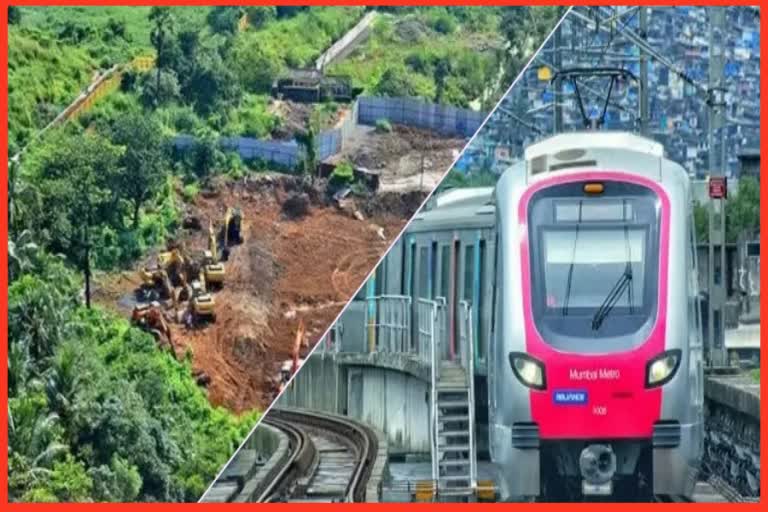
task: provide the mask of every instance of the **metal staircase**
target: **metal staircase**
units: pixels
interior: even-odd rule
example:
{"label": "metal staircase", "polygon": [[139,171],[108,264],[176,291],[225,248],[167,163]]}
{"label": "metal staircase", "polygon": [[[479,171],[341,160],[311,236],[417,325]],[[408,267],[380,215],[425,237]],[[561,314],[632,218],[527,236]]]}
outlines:
{"label": "metal staircase", "polygon": [[[463,301],[459,309],[459,357],[454,360],[446,360],[444,351],[440,345],[446,341],[440,336],[435,336],[433,345],[432,378],[432,462],[433,478],[437,487],[437,497],[439,501],[459,501],[470,500],[475,495],[477,484],[477,460],[474,428],[475,422],[474,412],[473,355],[470,307]],[[436,308],[435,323],[440,324],[442,320],[440,308]]]}

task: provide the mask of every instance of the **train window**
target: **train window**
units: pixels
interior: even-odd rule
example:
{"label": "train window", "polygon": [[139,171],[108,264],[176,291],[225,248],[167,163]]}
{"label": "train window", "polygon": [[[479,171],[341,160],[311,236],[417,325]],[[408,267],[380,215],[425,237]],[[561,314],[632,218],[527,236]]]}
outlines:
{"label": "train window", "polygon": [[[546,341],[560,348],[570,347],[587,339],[591,340],[590,350],[601,350],[599,340],[606,340],[602,348],[634,345],[649,330],[655,318],[658,283],[658,254],[659,222],[656,196],[651,190],[638,185],[607,181],[603,196],[584,198],[580,183],[556,185],[535,193],[529,206],[531,288],[534,320]],[[564,204],[575,205],[575,209],[559,216],[556,209]]]}
{"label": "train window", "polygon": [[387,280],[386,264],[383,262],[375,269],[374,276],[374,293],[376,296],[380,296],[386,293],[385,290],[385,284]]}
{"label": "train window", "polygon": [[437,272],[437,242],[433,241],[431,245],[430,256],[430,275],[431,293],[431,297],[434,298],[438,296],[438,292],[437,287],[438,287]]}
{"label": "train window", "polygon": [[609,294],[617,279],[627,269],[631,270],[632,286],[627,287],[627,292],[618,297],[617,307],[643,306],[643,282],[646,236],[645,228],[634,228],[623,230],[619,228],[601,229],[582,229],[579,233],[574,229],[547,229],[542,232],[546,302],[547,308],[598,308]]}
{"label": "train window", "polygon": [[589,202],[569,200],[555,202],[555,222],[576,222],[580,220],[583,222],[603,222],[630,221],[634,219],[634,214],[631,202],[619,200],[611,200],[599,202]]}
{"label": "train window", "polygon": [[419,247],[419,257],[418,280],[418,284],[417,297],[429,299],[428,272],[428,247]]}
{"label": "train window", "polygon": [[440,286],[439,295],[449,299],[450,275],[450,248],[447,244],[441,247],[441,252],[440,256],[441,260],[441,269]]}
{"label": "train window", "polygon": [[408,253],[408,264],[406,282],[407,289],[406,290],[406,295],[415,296],[414,285],[414,278],[416,262],[416,247],[412,240],[407,245],[406,249]]}
{"label": "train window", "polygon": [[474,253],[475,249],[474,245],[465,245],[464,274],[464,284],[462,298],[471,303],[473,298],[474,280]]}

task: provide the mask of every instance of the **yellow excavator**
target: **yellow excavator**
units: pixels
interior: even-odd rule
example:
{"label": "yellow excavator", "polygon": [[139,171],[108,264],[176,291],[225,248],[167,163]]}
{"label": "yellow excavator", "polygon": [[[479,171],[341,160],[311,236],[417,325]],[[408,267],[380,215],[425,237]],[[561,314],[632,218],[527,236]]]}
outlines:
{"label": "yellow excavator", "polygon": [[189,320],[196,325],[204,321],[208,320],[212,322],[216,322],[215,303],[213,295],[206,291],[204,281],[196,280],[191,283],[191,297],[189,301]]}
{"label": "yellow excavator", "polygon": [[185,267],[187,262],[179,247],[175,247],[172,249],[158,254],[158,261],[159,267],[165,271],[173,285],[176,286],[180,285],[184,278]]}
{"label": "yellow excavator", "polygon": [[219,254],[214,230],[212,222],[209,222],[208,250],[204,251],[204,265],[203,267],[205,279],[209,286],[218,287],[223,286],[225,275],[225,270],[224,266],[219,260]]}
{"label": "yellow excavator", "polygon": [[[139,272],[141,280],[141,287],[144,294],[150,296],[156,291],[158,298],[166,298],[175,299],[172,285],[167,273],[163,268],[159,267],[150,268],[145,266]],[[154,297],[149,297],[153,299]]]}

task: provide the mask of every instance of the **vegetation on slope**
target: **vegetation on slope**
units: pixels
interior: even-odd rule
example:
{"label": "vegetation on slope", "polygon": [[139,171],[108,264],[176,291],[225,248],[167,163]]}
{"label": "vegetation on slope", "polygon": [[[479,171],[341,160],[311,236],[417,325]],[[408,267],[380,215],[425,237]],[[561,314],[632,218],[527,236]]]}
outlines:
{"label": "vegetation on slope", "polygon": [[504,53],[504,40],[499,36],[498,27],[500,19],[498,8],[473,9],[469,8],[438,7],[417,9],[409,8],[397,9],[395,17],[386,14],[377,20],[369,40],[345,59],[331,66],[330,72],[351,76],[356,84],[364,89],[367,94],[393,96],[413,96],[432,101],[466,107],[474,100],[481,97],[486,87],[495,82]]}
{"label": "vegetation on slope", "polygon": [[205,395],[192,378],[188,361],[178,362],[168,353],[159,351],[152,336],[129,326],[126,321],[99,310],[88,310],[80,304],[80,282],[62,260],[38,248],[26,232],[9,244],[9,497],[15,501],[195,501],[235,449],[257,418],[253,415],[236,418],[225,411],[211,407]]}
{"label": "vegetation on slope", "polygon": [[61,110],[72,101],[89,82],[93,72],[99,68],[97,62],[85,49],[62,44],[50,36],[11,27],[9,34],[9,68],[8,72],[9,100],[9,153],[13,154],[31,138],[34,133],[52,121]]}

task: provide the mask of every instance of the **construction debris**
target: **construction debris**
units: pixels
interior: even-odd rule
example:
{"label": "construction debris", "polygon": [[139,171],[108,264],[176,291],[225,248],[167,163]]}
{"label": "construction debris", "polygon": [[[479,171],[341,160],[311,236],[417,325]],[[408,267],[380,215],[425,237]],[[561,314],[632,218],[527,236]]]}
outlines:
{"label": "construction debris", "polygon": [[286,217],[290,219],[295,219],[308,215],[310,202],[308,194],[304,193],[294,193],[284,202],[282,210]]}

